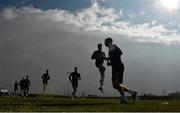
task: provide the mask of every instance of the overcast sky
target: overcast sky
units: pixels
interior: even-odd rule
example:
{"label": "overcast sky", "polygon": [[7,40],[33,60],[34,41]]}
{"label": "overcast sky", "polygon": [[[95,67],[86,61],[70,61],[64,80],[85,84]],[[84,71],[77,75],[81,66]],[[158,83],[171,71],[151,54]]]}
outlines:
{"label": "overcast sky", "polygon": [[[12,90],[14,81],[19,79],[29,74],[32,84],[30,92],[37,93],[42,93],[42,84],[40,78],[47,68],[50,69],[51,80],[49,82],[48,93],[57,94],[65,94],[67,91],[68,72],[73,71],[74,66],[78,66],[78,71],[81,73],[82,79],[79,83],[78,95],[81,95],[82,92],[101,95],[102,94],[98,91],[100,76],[98,70],[90,58],[98,43],[104,43],[104,39],[111,36],[116,44],[122,49],[123,53],[122,59],[125,65],[124,84],[133,89],[137,90],[139,94],[144,93],[162,94],[162,90],[167,90],[167,92],[172,92],[180,90],[180,21],[179,5],[178,0],[172,0],[171,4],[167,5],[163,0],[77,0],[43,0],[0,0],[0,82],[0,86]],[[111,68],[106,66],[106,76],[104,86],[105,96],[117,95],[118,93],[112,88],[111,79]],[[107,56],[108,49],[103,44],[103,51],[105,51]],[[70,92],[73,90],[70,86]]]}

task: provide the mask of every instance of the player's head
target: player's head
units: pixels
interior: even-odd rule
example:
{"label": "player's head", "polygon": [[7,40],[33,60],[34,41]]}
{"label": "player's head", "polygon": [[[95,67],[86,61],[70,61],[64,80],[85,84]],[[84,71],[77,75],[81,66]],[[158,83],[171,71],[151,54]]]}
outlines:
{"label": "player's head", "polygon": [[108,37],[110,38],[106,38],[104,44],[105,42],[105,46],[108,47],[113,43],[113,42],[112,38]]}
{"label": "player's head", "polygon": [[77,72],[77,67],[76,68],[75,66],[74,71]]}
{"label": "player's head", "polygon": [[100,43],[97,45],[98,49],[98,50],[102,50],[102,44]]}
{"label": "player's head", "polygon": [[27,74],[26,78],[28,79],[29,78]]}
{"label": "player's head", "polygon": [[46,69],[46,73],[50,72],[49,71],[49,69]]}

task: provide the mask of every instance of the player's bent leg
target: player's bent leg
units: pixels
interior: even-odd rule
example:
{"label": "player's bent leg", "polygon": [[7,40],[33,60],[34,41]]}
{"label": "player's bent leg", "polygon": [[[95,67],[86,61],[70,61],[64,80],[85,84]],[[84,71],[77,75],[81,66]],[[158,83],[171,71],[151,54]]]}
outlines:
{"label": "player's bent leg", "polygon": [[99,69],[100,71],[101,76],[104,80],[105,76],[105,72],[106,68],[102,65]]}
{"label": "player's bent leg", "polygon": [[76,94],[74,93],[76,93],[76,89],[74,89],[72,95],[74,98]]}
{"label": "player's bent leg", "polygon": [[121,84],[120,84],[124,91],[130,94],[133,94],[134,92],[134,91]]}
{"label": "player's bent leg", "polygon": [[102,64],[99,68],[99,69],[101,76],[100,84],[101,86],[100,87],[102,88],[104,81],[105,75],[105,71],[106,69]]}
{"label": "player's bent leg", "polygon": [[121,97],[121,103],[123,104],[127,104],[128,102],[128,100],[126,96],[125,95],[124,90],[121,86],[120,84],[119,86],[119,82],[115,80],[112,80],[113,86],[113,88],[118,90],[121,95],[120,99]]}
{"label": "player's bent leg", "polygon": [[43,83],[43,95],[45,95],[46,87],[47,87],[47,83]]}
{"label": "player's bent leg", "polygon": [[134,103],[136,101],[137,93],[137,91],[132,90],[121,84],[121,86],[124,90],[126,92],[130,94],[131,94],[133,101]]}
{"label": "player's bent leg", "polygon": [[73,92],[72,91],[72,96],[75,96],[76,91],[77,87],[76,83],[74,82],[72,82]]}
{"label": "player's bent leg", "polygon": [[102,65],[101,67],[101,71],[100,71],[102,76],[105,76],[105,72],[106,68]]}
{"label": "player's bent leg", "polygon": [[98,67],[101,75],[100,84],[99,90],[103,93],[104,93],[102,86],[103,86],[105,75],[105,67],[102,65],[101,65]]}
{"label": "player's bent leg", "polygon": [[124,95],[124,91],[122,87],[120,86],[118,81],[114,80],[112,80],[112,84],[114,89],[118,90],[121,95]]}

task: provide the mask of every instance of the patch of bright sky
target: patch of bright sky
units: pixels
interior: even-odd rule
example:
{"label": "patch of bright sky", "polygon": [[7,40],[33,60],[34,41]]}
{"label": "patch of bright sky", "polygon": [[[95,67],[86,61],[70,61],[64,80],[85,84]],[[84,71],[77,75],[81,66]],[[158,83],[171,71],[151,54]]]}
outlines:
{"label": "patch of bright sky", "polygon": [[155,0],[104,0],[107,1],[100,4],[105,7],[110,7],[115,9],[118,11],[122,10],[123,14],[123,19],[121,20],[127,21],[131,24],[136,24],[151,23],[152,21],[156,21],[157,24],[161,24],[165,26],[166,28],[171,29],[175,29],[179,30],[178,27],[180,24],[180,19],[179,10],[177,10],[173,12],[169,12],[168,9],[165,9],[160,2],[161,1]]}
{"label": "patch of bright sky", "polygon": [[[120,20],[129,22],[131,24],[137,24],[150,23],[155,20],[158,23],[156,24],[161,24],[165,26],[166,28],[171,29],[175,29],[179,28],[180,22],[180,14],[176,12],[180,11],[179,10],[175,11],[172,13],[171,13],[166,9],[162,7],[162,4],[160,4],[159,0],[104,0],[104,2],[98,2],[100,6],[108,8],[113,8],[118,12],[122,12],[123,16],[124,17],[120,17]],[[0,9],[2,9],[5,7],[11,7],[9,6],[18,7],[32,5],[33,7],[43,9],[41,10],[55,9],[59,9],[66,10],[71,12],[75,12],[91,6],[91,0],[42,0],[0,0]]]}

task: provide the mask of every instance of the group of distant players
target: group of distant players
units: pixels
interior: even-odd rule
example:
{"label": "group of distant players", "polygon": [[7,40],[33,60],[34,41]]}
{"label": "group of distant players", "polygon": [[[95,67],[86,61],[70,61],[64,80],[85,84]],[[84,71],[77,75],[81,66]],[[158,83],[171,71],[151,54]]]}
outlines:
{"label": "group of distant players", "polygon": [[[27,75],[25,80],[23,76],[22,78],[18,83],[17,80],[15,81],[14,86],[14,95],[17,96],[19,95],[24,97],[28,96],[29,90],[31,83],[29,77],[30,76],[28,76]],[[48,84],[48,80],[50,79],[49,72],[48,68],[46,71],[41,77],[43,85],[43,95],[45,95],[46,88]]]}
{"label": "group of distant players", "polygon": [[26,76],[25,80],[23,76],[22,78],[18,83],[17,80],[15,81],[14,86],[14,93],[16,97],[19,93],[21,97],[22,95],[23,97],[28,96],[29,90],[29,88],[31,84],[29,77],[30,76]]}
{"label": "group of distant players", "polygon": [[[103,94],[104,92],[103,87],[105,75],[105,71],[106,69],[104,65],[104,61],[108,62],[107,63],[107,66],[111,66],[112,68],[112,84],[114,89],[118,90],[118,91],[120,94],[121,103],[128,103],[128,100],[125,94],[125,92],[129,93],[132,97],[134,102],[135,102],[137,94],[137,92],[133,90],[131,90],[123,85],[123,84],[124,65],[121,59],[122,54],[123,54],[121,50],[117,45],[113,44],[113,42],[112,38],[106,38],[104,42],[105,46],[109,49],[108,58],[102,50],[102,45],[101,43],[97,45],[98,49],[92,54],[91,59],[95,60],[95,65],[99,70],[101,76],[100,83],[100,87],[98,88]],[[28,94],[30,83],[30,81],[27,75],[26,79],[22,78],[22,79],[19,83],[19,85],[16,80],[15,87],[14,93],[18,91],[18,85],[20,86],[20,91],[22,96],[27,96]],[[76,95],[75,93],[76,93],[78,86],[78,80],[82,80],[81,79],[80,73],[77,72],[77,67],[75,67],[73,72],[69,75],[69,79],[71,82],[73,89],[72,96],[73,100]],[[48,81],[50,78],[49,74],[49,70],[46,70],[46,74],[45,72],[41,77],[43,85],[43,94],[45,94],[46,89],[48,82]]]}

